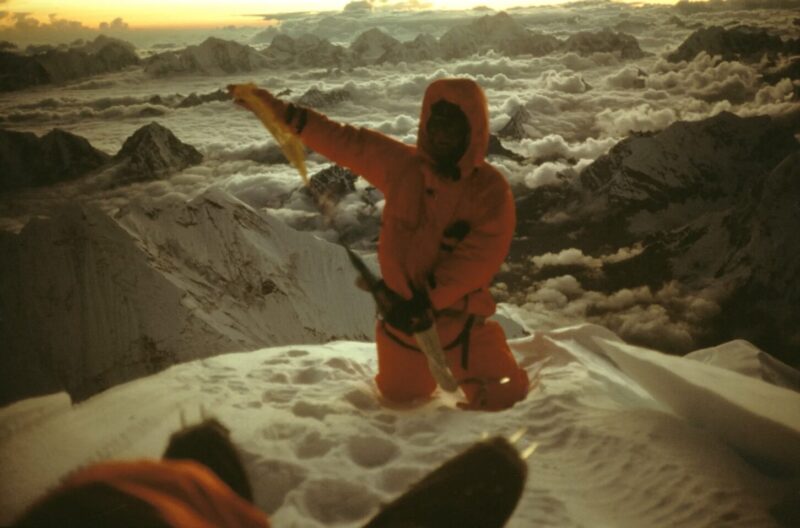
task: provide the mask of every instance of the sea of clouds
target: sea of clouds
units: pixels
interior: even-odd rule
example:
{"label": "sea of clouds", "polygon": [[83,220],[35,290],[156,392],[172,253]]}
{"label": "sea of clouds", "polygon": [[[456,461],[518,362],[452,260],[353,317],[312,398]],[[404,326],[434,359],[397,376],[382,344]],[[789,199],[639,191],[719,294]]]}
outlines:
{"label": "sea of clouds", "polygon": [[[383,204],[380,196],[364,199],[371,191],[360,181],[357,192],[341,201],[330,219],[322,219],[309,195],[298,192],[302,184],[295,170],[278,159],[275,146],[259,122],[244,110],[221,100],[184,109],[177,104],[190,93],[207,94],[235,82],[254,82],[277,93],[287,91],[295,99],[310,89],[347,91],[352,97],[322,110],[334,119],[379,130],[408,144],[416,142],[418,114],[424,90],[433,80],[455,76],[474,78],[484,89],[489,102],[491,129],[497,133],[522,106],[531,114],[530,138],[503,140],[504,146],[526,159],[521,163],[500,156],[491,159],[520,195],[529,189],[573,177],[629,134],[655,132],[679,120],[699,120],[727,110],[743,116],[762,114],[779,115],[797,106],[793,96],[797,88],[789,78],[770,85],[762,81],[757,64],[728,61],[702,53],[689,62],[670,63],[666,59],[699,24],[728,26],[741,20],[742,11],[721,9],[688,13],[672,6],[641,6],[600,2],[515,10],[510,14],[529,28],[563,38],[577,31],[593,31],[624,24],[636,36],[646,56],[628,61],[613,53],[557,53],[541,57],[507,57],[495,52],[463,59],[379,65],[371,67],[268,70],[222,77],[189,76],[153,79],[139,69],[3,95],[0,99],[0,126],[42,134],[57,127],[85,137],[96,147],[112,155],[135,130],[155,119],[204,154],[204,163],[162,180],[112,188],[86,180],[0,197],[0,230],[19,231],[30,218],[47,216],[65,200],[94,202],[110,214],[137,200],[187,200],[216,185],[256,208],[277,216],[292,226],[335,241],[344,233],[373,245]],[[526,292],[504,293],[502,283],[495,288],[501,299],[517,304],[540,318],[543,328],[589,319],[607,325],[625,337],[645,335],[664,343],[664,349],[686,350],[704,318],[718,310],[719,291],[688,291],[675,282],[654,290],[646,287],[609,293],[588,290],[572,275],[550,278]],[[283,31],[294,34],[316,30],[319,35],[344,44],[363,30],[376,26],[404,41],[415,37],[414,26],[438,36],[457,21],[486,12],[418,14],[396,9],[374,9],[371,15],[350,10],[340,14],[300,15],[279,19]],[[48,23],[33,23],[29,17],[7,11],[0,14],[6,22],[0,40],[19,41],[19,45],[57,43],[73,38],[91,39],[101,30],[54,18]],[[175,31],[171,34],[138,33],[121,20],[108,22],[103,32],[137,43],[143,56],[174,43],[195,44],[211,34],[247,44],[262,27],[225,28],[202,34]],[[636,248],[622,248],[619,253],[600,258],[584,255],[578,250],[531,256],[531,266],[574,265],[592,268],[636,252]],[[797,39],[798,27],[784,9],[747,10],[748,23]],[[309,159],[310,175],[329,166],[328,161],[312,153]]]}

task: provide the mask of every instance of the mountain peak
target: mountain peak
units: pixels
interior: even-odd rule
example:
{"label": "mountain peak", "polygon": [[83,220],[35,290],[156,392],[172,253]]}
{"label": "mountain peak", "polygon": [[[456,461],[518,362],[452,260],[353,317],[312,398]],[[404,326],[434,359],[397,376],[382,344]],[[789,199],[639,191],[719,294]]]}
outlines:
{"label": "mountain peak", "polygon": [[138,181],[158,178],[173,172],[177,172],[202,161],[202,154],[193,147],[180,141],[170,130],[156,122],[152,122],[142,127],[126,140],[114,159],[122,164],[117,168],[117,175],[128,181]]}

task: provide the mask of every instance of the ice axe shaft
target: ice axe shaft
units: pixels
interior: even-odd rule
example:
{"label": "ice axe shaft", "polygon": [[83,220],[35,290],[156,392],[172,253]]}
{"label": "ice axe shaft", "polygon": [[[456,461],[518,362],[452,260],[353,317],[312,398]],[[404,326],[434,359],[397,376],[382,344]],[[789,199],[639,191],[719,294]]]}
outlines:
{"label": "ice axe shaft", "polygon": [[[446,357],[435,324],[433,314],[429,314],[430,324],[424,329],[414,332],[413,336],[419,348],[425,356],[431,373],[441,388],[448,392],[455,392],[460,387],[448,368]],[[345,247],[350,260],[371,293],[382,315],[386,315],[391,307],[388,296],[383,293],[383,287],[380,280],[366,265],[361,258],[349,248]]]}

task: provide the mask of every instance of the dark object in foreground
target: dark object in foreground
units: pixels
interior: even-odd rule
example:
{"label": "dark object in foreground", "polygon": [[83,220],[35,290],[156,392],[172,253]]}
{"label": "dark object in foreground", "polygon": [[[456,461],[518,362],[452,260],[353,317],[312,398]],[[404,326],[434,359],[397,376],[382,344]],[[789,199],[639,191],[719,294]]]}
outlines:
{"label": "dark object in foreground", "polygon": [[247,475],[236,448],[230,439],[230,433],[228,429],[215,419],[208,419],[200,423],[183,429],[172,434],[168,445],[163,454],[162,459],[183,460],[193,460],[202,464],[210,469],[238,495],[249,502],[253,503],[253,492]]}
{"label": "dark object in foreground", "polygon": [[432,528],[448,526],[456,526],[462,528],[491,528],[504,526],[516,507],[522,493],[527,476],[527,466],[513,446],[501,436],[474,445],[463,453],[448,461],[413,486],[409,491],[387,506],[367,524],[364,528]]}

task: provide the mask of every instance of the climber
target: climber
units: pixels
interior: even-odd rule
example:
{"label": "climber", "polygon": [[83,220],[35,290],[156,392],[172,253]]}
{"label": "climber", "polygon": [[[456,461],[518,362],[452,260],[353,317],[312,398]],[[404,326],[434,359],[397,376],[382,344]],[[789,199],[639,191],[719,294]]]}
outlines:
{"label": "climber", "polygon": [[[440,79],[429,85],[424,96],[416,146],[408,145],[372,130],[334,122],[316,111],[284,102],[265,90],[257,90],[257,97],[308,147],[360,175],[384,194],[385,202],[377,254],[385,287],[395,301],[393,309],[377,322],[378,373],[375,381],[384,398],[402,404],[431,396],[437,385],[411,334],[414,319],[423,311],[433,309],[440,340],[445,348],[449,367],[467,398],[466,409],[503,410],[526,397],[529,384],[526,372],[517,365],[499,324],[488,319],[497,308],[488,288],[507,254],[515,227],[515,206],[509,186],[503,176],[485,160],[489,137],[488,108],[484,92],[470,79]],[[240,104],[256,112],[243,100]]]}

